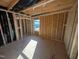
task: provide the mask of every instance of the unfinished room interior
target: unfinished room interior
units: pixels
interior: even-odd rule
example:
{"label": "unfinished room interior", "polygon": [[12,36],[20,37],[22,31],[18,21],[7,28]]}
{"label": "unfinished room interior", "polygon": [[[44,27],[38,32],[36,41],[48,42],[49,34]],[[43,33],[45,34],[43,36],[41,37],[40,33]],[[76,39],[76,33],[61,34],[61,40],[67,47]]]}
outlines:
{"label": "unfinished room interior", "polygon": [[78,6],[77,0],[0,0],[0,59],[78,59],[78,10]]}

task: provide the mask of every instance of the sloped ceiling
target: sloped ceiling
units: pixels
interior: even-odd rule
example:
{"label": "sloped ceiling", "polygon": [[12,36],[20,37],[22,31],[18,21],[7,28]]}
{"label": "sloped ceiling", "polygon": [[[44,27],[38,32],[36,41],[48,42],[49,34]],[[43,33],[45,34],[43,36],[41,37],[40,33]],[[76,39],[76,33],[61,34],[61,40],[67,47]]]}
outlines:
{"label": "sloped ceiling", "polygon": [[[4,8],[6,8],[6,9],[11,9],[19,0],[0,0],[0,6],[4,7]],[[2,8],[0,7],[0,8]]]}
{"label": "sloped ceiling", "polygon": [[[23,12],[27,14],[34,15],[46,13],[49,13],[54,12],[59,10],[63,10],[70,9],[76,2],[77,4],[77,0],[52,0],[52,2],[46,4],[45,5],[46,1],[50,1],[51,0],[46,0],[45,3],[37,4],[34,6],[28,8],[22,11]],[[40,5],[40,6],[39,7],[39,5]]]}
{"label": "sloped ceiling", "polygon": [[35,4],[39,2],[39,0],[21,0],[11,9],[14,11],[20,11],[26,9],[26,8]]}
{"label": "sloped ceiling", "polygon": [[14,0],[0,0],[0,6],[6,7],[10,6],[8,5]]}
{"label": "sloped ceiling", "polygon": [[39,2],[41,0],[0,0],[0,6],[1,6],[13,11],[20,11],[26,9],[26,8],[35,4]]}
{"label": "sloped ceiling", "polygon": [[[45,2],[49,1],[51,0],[0,0],[0,6],[6,7],[8,10],[16,11],[17,12],[21,12],[32,15],[33,14],[38,14],[43,13],[50,12],[62,9],[68,8],[72,6],[76,1],[77,3],[77,0],[52,0],[52,2],[39,6],[37,5],[42,4]],[[39,7],[36,7],[37,6]]]}

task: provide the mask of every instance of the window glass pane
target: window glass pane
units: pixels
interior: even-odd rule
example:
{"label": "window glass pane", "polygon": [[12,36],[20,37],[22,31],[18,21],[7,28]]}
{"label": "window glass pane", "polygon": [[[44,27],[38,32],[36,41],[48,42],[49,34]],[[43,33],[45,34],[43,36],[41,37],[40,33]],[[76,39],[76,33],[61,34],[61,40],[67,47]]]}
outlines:
{"label": "window glass pane", "polygon": [[40,25],[40,20],[39,19],[35,19],[34,22],[34,31],[39,31]]}

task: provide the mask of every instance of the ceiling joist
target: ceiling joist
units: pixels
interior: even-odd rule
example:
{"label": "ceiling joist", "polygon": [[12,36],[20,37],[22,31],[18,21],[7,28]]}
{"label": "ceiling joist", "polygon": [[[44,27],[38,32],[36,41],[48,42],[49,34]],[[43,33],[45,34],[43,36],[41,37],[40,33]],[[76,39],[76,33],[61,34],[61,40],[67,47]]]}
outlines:
{"label": "ceiling joist", "polygon": [[8,7],[8,10],[12,9],[18,2],[20,0],[15,0],[11,1],[11,2]]}
{"label": "ceiling joist", "polygon": [[35,8],[45,5],[54,1],[55,0],[44,0],[42,1],[37,4],[35,4],[35,5],[30,7],[24,10],[28,10],[32,8],[34,9]]}
{"label": "ceiling joist", "polygon": [[36,14],[44,13],[49,12],[50,12],[58,10],[67,9],[72,7],[72,4],[73,6],[76,1],[74,0],[67,0],[69,1],[65,0],[48,0],[44,3],[38,4],[34,6],[28,8],[22,11],[23,12],[31,15]]}

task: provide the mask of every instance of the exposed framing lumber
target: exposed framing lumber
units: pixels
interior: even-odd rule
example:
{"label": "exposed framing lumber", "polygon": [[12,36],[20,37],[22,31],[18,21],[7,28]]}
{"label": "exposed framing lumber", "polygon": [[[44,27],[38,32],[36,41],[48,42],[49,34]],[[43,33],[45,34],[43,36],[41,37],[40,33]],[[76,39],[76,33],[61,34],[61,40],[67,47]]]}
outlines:
{"label": "exposed framing lumber", "polygon": [[19,38],[17,27],[16,17],[14,13],[13,14],[14,21],[15,29],[17,41]]}
{"label": "exposed framing lumber", "polygon": [[7,13],[6,11],[6,13],[8,21],[9,28],[10,32],[11,40],[13,43],[12,31],[12,30],[9,17]]}
{"label": "exposed framing lumber", "polygon": [[28,21],[26,21],[27,27],[27,36],[28,34]]}
{"label": "exposed framing lumber", "polygon": [[77,20],[78,19],[74,19],[76,18],[77,10],[77,5],[75,4],[71,10],[72,12],[71,11],[71,16],[70,20],[71,18],[71,23],[69,22],[71,25],[70,24],[71,28],[71,33],[68,44],[68,54],[70,55],[71,48],[73,39],[75,27],[77,23],[76,24]]}
{"label": "exposed framing lumber", "polygon": [[66,14],[66,12],[63,16],[64,17],[63,21],[63,24],[61,36],[61,40],[63,40],[64,32],[63,34],[64,31],[64,27],[66,26],[63,26],[67,24],[64,24],[66,20],[66,17],[65,16],[68,16],[66,15],[65,14]]}
{"label": "exposed framing lumber", "polygon": [[22,20],[20,15],[19,14],[19,19],[20,29],[20,33],[19,36],[20,34],[22,39],[23,36],[23,32],[22,25],[22,21],[20,20]]}
{"label": "exposed framing lumber", "polygon": [[26,19],[23,19],[24,25],[24,36],[26,33],[25,22]]}
{"label": "exposed framing lumber", "polygon": [[56,14],[61,13],[68,12],[72,11],[69,9],[65,9],[67,10],[61,10],[52,12],[46,13],[37,14],[34,16],[33,14],[32,17],[44,16]]}
{"label": "exposed framing lumber", "polygon": [[[17,39],[18,40],[20,39],[18,38],[22,38],[24,34],[23,33],[22,22],[23,20],[23,25],[25,26],[25,21],[24,20],[28,21],[30,18],[27,18],[27,15],[25,18],[25,15],[18,14],[18,19],[15,13],[13,13],[14,20],[15,28]],[[17,24],[17,20],[19,20],[19,24],[20,26],[18,28]],[[20,29],[20,35],[18,31],[18,30]],[[26,30],[25,28],[23,29]],[[22,18],[22,16],[23,16],[23,17]],[[21,36],[22,37],[20,37],[20,36]]]}
{"label": "exposed framing lumber", "polygon": [[[54,15],[53,13],[52,15],[48,15],[47,16],[45,15],[45,16],[38,16],[39,19],[40,19],[41,25],[40,25],[40,31],[41,33],[40,33],[41,35],[38,36],[41,36],[42,38],[45,38],[45,39],[52,39],[52,40],[62,41],[63,42],[64,41],[59,39],[61,37],[61,34],[59,34],[60,32],[57,31],[62,31],[61,29],[59,29],[59,26],[62,26],[60,25],[59,21],[61,22],[60,20],[62,20],[63,21],[64,18],[62,18],[63,16],[62,16],[64,14],[64,12],[63,13],[59,13]],[[55,33],[53,35],[51,33]],[[59,20],[59,17],[60,17],[60,20]],[[57,35],[57,36],[54,36],[54,35]],[[53,22],[52,24],[51,22]],[[41,25],[43,25],[42,27]],[[51,30],[53,31],[51,32]],[[45,34],[44,31],[45,31]],[[50,30],[50,29],[52,29]],[[55,29],[53,30],[53,29]],[[47,33],[49,33],[47,34]],[[49,38],[49,37],[51,37]],[[62,14],[62,15],[61,14]],[[60,16],[61,15],[61,16]],[[53,18],[54,17],[54,18]],[[53,20],[53,21],[52,21]],[[61,27],[60,28],[61,28]],[[52,37],[52,38],[51,38]]]}
{"label": "exposed framing lumber", "polygon": [[[62,37],[59,37],[60,33],[58,36],[58,31],[59,29],[57,28],[61,25],[59,25],[60,23],[59,22],[61,19],[59,21],[59,16],[60,18],[59,13],[61,15],[62,12],[64,14],[65,12],[65,14],[71,11],[70,10],[70,9],[66,10],[60,11],[62,10],[58,11],[57,11],[53,13],[54,12],[51,13],[38,15],[33,17],[33,18],[38,17],[43,17],[45,18],[41,20],[47,19],[45,17],[45,16],[57,14],[57,16],[55,18],[56,21],[57,19],[56,24],[58,24],[54,26],[56,26],[56,30],[55,33],[57,33],[53,35],[57,35],[57,37],[56,36],[55,40],[60,41],[64,42],[63,41],[62,39],[61,41],[61,38]],[[42,25],[44,26],[45,22],[44,21]],[[46,33],[48,31],[50,30],[46,30]],[[61,18],[63,17],[62,15]],[[63,25],[64,27],[64,22]],[[43,29],[44,30],[45,32],[45,29]],[[57,39],[59,38],[60,38],[60,39]],[[53,16],[52,15],[52,17],[53,17]],[[64,19],[62,19],[62,20],[63,20]],[[48,22],[48,21],[47,20],[47,22]],[[63,30],[63,29],[62,28],[62,30]],[[49,31],[49,33],[50,33],[50,32]],[[43,34],[42,33],[42,35],[43,35]],[[63,35],[63,34],[62,33],[62,35]],[[44,36],[45,38],[45,35]],[[46,37],[47,37],[47,36],[46,35]]]}
{"label": "exposed framing lumber", "polygon": [[27,17],[27,18],[31,17],[26,15],[26,14],[17,13],[12,11],[1,9],[0,10],[3,11],[8,12],[16,14],[23,15]]}
{"label": "exposed framing lumber", "polygon": [[[78,25],[76,25],[76,27],[73,39],[72,45],[70,53],[70,57],[71,59],[75,59],[78,51]],[[76,19],[77,19],[77,18],[76,17]]]}
{"label": "exposed framing lumber", "polygon": [[30,16],[31,22],[31,36],[32,34],[32,28],[33,30],[32,25],[32,18]]}
{"label": "exposed framing lumber", "polygon": [[[16,34],[15,32],[16,36],[16,39],[19,40],[19,38],[22,38],[22,36],[23,38],[22,33],[21,34],[20,33],[21,37],[19,37],[18,31],[17,22],[16,14],[20,15],[19,16],[19,19],[20,17],[21,19],[20,21],[21,22],[22,19],[22,18],[27,19],[25,20],[30,20],[30,16],[28,16],[24,14],[17,13],[10,11],[2,9],[0,9],[1,11],[5,11],[6,13],[7,18],[9,27],[10,32],[11,42],[13,42],[12,30],[11,32],[12,29],[11,28],[10,20],[8,15],[8,11],[10,13],[12,13],[14,20],[13,18],[15,29]],[[6,45],[6,43],[7,39],[4,37],[2,29],[1,28],[1,33],[3,40],[4,45]],[[21,18],[21,15],[24,16]],[[20,30],[21,33],[22,31]],[[21,25],[23,24],[19,23],[21,24]],[[21,29],[23,28],[19,28]],[[6,39],[6,40],[5,41],[5,39]]]}
{"label": "exposed framing lumber", "polygon": [[[48,0],[44,1],[46,0],[43,1],[38,3],[24,10],[22,10],[23,12],[28,10],[33,9],[33,11],[36,7],[37,8],[41,6],[44,6],[51,3],[52,2],[62,2],[63,4],[62,0],[58,1],[59,0],[54,1],[56,0]],[[71,3],[69,4],[67,5],[70,6],[71,6],[72,3]],[[59,5],[58,7],[60,7]],[[67,0],[67,2],[68,2],[68,1]],[[56,4],[55,5],[56,7]]]}
{"label": "exposed framing lumber", "polygon": [[19,0],[15,0],[11,1],[11,2],[8,6],[8,10],[12,9],[17,3]]}
{"label": "exposed framing lumber", "polygon": [[68,1],[64,0],[65,1],[61,0],[57,0],[55,1],[50,3],[45,6],[40,6],[36,8],[34,8],[35,6],[31,8],[29,7],[31,9],[27,10],[28,8],[21,12],[25,12],[27,14],[31,15],[36,13],[37,14],[49,12],[59,10],[63,9],[72,8],[72,7],[75,3],[75,1],[74,0],[70,1],[72,0]]}
{"label": "exposed framing lumber", "polygon": [[[76,15],[77,12],[76,11],[78,6],[76,5],[78,5],[77,2],[76,2],[71,9],[71,10],[68,14],[67,23],[65,32],[64,36],[64,40],[67,52],[69,57],[70,57],[71,52],[72,48],[73,41],[75,33],[74,35],[74,30],[77,29],[73,27],[76,27],[73,25],[76,25],[75,20],[74,22]],[[76,20],[77,20],[77,19],[76,18]],[[71,59],[72,59],[72,58],[71,57]]]}
{"label": "exposed framing lumber", "polygon": [[57,40],[60,40],[58,39],[59,35],[58,37],[58,32],[59,28],[58,30],[59,24],[59,15],[61,14],[58,14],[57,17],[57,26],[56,30]]}
{"label": "exposed framing lumber", "polygon": [[3,39],[4,46],[5,44],[6,46],[6,43],[3,33],[3,31],[0,23],[1,34]]}
{"label": "exposed framing lumber", "polygon": [[48,1],[41,3],[33,7],[34,8],[36,8],[40,6],[45,5],[54,1],[55,0],[48,0]]}
{"label": "exposed framing lumber", "polygon": [[46,2],[46,0],[44,0],[32,6],[27,8],[27,9],[21,11],[23,11],[28,10],[32,8],[34,9],[34,7],[42,4]]}

